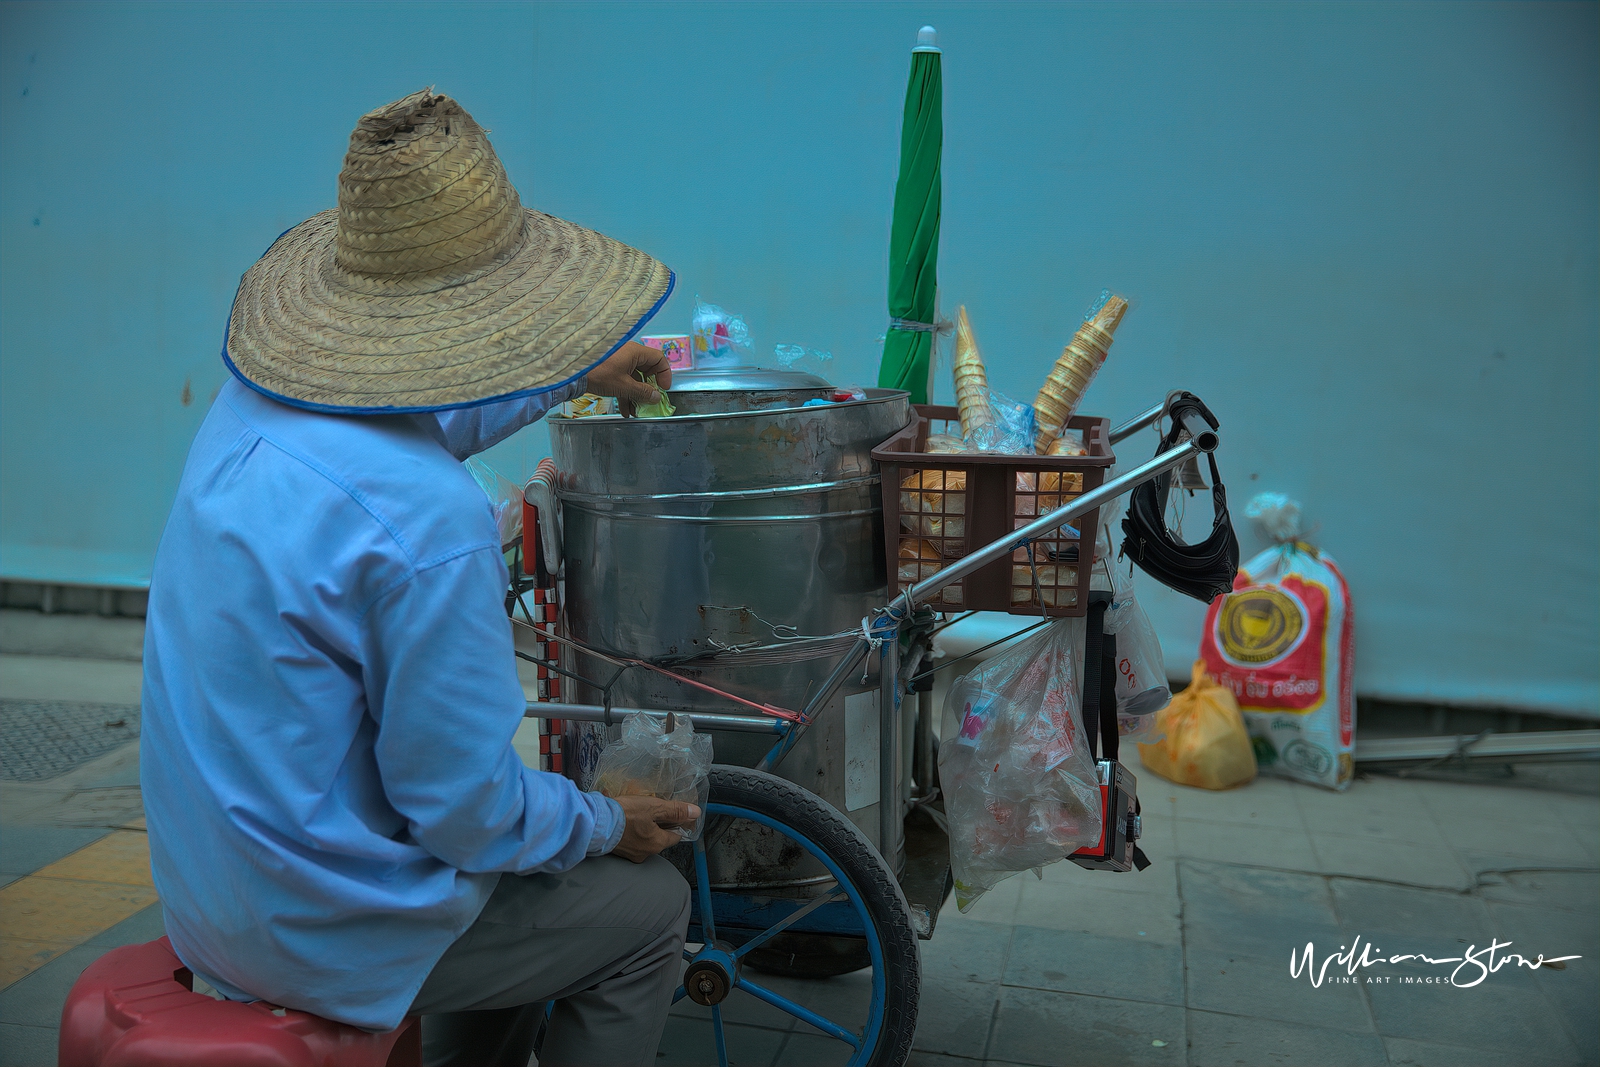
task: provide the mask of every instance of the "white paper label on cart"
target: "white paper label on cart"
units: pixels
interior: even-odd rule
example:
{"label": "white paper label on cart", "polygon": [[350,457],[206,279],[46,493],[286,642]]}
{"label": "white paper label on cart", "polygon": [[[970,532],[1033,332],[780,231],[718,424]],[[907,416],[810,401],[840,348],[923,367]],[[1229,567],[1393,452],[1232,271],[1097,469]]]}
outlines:
{"label": "white paper label on cart", "polygon": [[855,811],[878,802],[880,793],[879,768],[879,694],[876,690],[847,696],[845,700],[845,797],[847,811]]}

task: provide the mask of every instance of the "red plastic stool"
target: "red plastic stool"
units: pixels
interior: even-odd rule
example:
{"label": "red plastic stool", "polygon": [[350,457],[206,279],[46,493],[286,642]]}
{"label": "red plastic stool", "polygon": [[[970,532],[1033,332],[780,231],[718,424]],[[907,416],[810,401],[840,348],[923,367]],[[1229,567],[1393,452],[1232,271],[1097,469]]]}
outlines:
{"label": "red plastic stool", "polygon": [[62,1011],[58,1059],[59,1067],[421,1067],[420,1027],[418,1017],[408,1017],[397,1030],[379,1035],[296,1010],[274,1008],[268,1004],[221,1001],[192,991],[193,976],[175,954],[168,939],[114,949],[89,966],[74,984]]}

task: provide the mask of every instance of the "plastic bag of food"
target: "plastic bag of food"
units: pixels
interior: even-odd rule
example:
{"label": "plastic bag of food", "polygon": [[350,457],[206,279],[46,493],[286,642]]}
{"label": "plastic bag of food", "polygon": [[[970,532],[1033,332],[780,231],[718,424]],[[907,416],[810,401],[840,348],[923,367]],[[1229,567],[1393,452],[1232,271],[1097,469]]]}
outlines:
{"label": "plastic bag of food", "polygon": [[[658,400],[652,403],[635,405],[635,414],[641,418],[661,418],[670,417],[675,414],[676,408],[671,402],[666,391],[658,388],[657,392]],[[645,376],[640,375],[645,383],[653,387],[657,386],[656,375]]]}
{"label": "plastic bag of food", "polygon": [[1034,404],[1039,424],[1036,447],[1039,454],[1050,454],[1055,440],[1067,426],[1090,383],[1105,359],[1116,330],[1129,306],[1127,300],[1104,289],[1100,297],[1061,354],[1037,396]]}
{"label": "plastic bag of food", "polygon": [[1191,684],[1157,714],[1157,729],[1166,735],[1158,742],[1138,744],[1142,764],[1154,773],[1177,783],[1220,791],[1250,782],[1258,771],[1252,745],[1232,690],[1220,685],[1206,672],[1204,662],[1194,662]]}
{"label": "plastic bag of food", "polygon": [[710,734],[696,734],[687,715],[668,715],[669,731],[655,717],[635,712],[625,717],[620,738],[604,746],[595,769],[594,789],[609,797],[643,795],[696,804],[702,813],[693,826],[672,828],[687,841],[697,840],[702,832],[709,791],[709,773],[713,759],[713,746]]}
{"label": "plastic bag of food", "polygon": [[987,394],[988,420],[974,427],[966,439],[971,448],[981,452],[1018,455],[1036,455],[1034,442],[1037,434],[1037,424],[1032,406],[990,389]]}
{"label": "plastic bag of food", "polygon": [[925,452],[936,454],[943,453],[956,454],[974,451],[962,438],[952,434],[945,433],[929,434],[924,446]]}
{"label": "plastic bag of food", "polygon": [[1086,456],[1090,453],[1084,439],[1083,430],[1065,429],[1049,446],[1046,454],[1053,456],[1064,456],[1071,457]]}
{"label": "plastic bag of food", "polygon": [[953,685],[946,701],[945,720],[959,722],[959,728],[939,746],[939,767],[950,833],[950,851],[958,908],[966,912],[982,894],[1012,874],[1053,863],[1100,839],[1103,815],[1096,768],[1080,713],[1080,676],[1074,664],[1073,620],[1063,618],[973,670]]}
{"label": "plastic bag of food", "polygon": [[742,318],[725,311],[719,306],[705,303],[697,297],[692,318],[691,333],[692,359],[697,370],[713,369],[718,367],[747,365],[751,363],[752,343],[747,325]]}
{"label": "plastic bag of food", "polygon": [[1353,689],[1353,607],[1346,580],[1332,558],[1304,539],[1298,504],[1281,493],[1261,493],[1245,509],[1263,535],[1278,543],[1247,562],[1238,572],[1233,591],[1213,601],[1208,610],[1200,655],[1219,682],[1235,693],[1254,743],[1257,760],[1266,772],[1336,789],[1346,789],[1352,777],[1355,704]]}
{"label": "plastic bag of food", "polygon": [[566,413],[572,417],[581,418],[613,414],[613,399],[590,393],[585,393],[569,402],[566,406]]}

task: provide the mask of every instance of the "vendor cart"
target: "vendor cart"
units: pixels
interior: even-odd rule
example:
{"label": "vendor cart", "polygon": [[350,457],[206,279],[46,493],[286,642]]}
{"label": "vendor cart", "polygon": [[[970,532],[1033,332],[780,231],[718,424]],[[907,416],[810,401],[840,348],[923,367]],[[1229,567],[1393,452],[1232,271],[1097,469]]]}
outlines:
{"label": "vendor cart", "polygon": [[[1104,420],[1078,419],[1090,455],[1072,458],[923,453],[930,426],[954,413],[911,405],[905,392],[873,389],[854,401],[811,375],[747,369],[677,375],[672,418],[550,417],[554,467],[529,486],[525,544],[510,600],[519,657],[535,661],[555,698],[529,703],[527,714],[544,720],[557,768],[587,788],[607,731],[631,713],[684,715],[716,740],[704,835],[666,853],[694,888],[683,984],[675,996],[708,1016],[717,1063],[730,1062],[722,1006],[735,997],[782,1029],[801,1021],[790,1041],[819,1041],[805,1061],[881,1065],[905,1064],[916,1029],[920,939],[931,938],[951,883],[938,788],[930,638],[956,611],[995,608],[1044,617],[1087,616],[1091,644],[1107,598],[1090,590],[1098,508],[1217,445],[1217,433],[1193,412],[1160,404],[1113,431]],[[1085,661],[1085,734],[1098,743],[1105,830],[1100,845],[1071,857],[1085,868],[1125,872],[1140,863],[1136,782],[1116,760],[1116,718],[1101,708],[1100,657],[1093,648]],[[1169,414],[1189,427],[1188,439],[1109,481],[1113,444]],[[939,542],[938,562],[900,566],[896,545],[902,531]]]}

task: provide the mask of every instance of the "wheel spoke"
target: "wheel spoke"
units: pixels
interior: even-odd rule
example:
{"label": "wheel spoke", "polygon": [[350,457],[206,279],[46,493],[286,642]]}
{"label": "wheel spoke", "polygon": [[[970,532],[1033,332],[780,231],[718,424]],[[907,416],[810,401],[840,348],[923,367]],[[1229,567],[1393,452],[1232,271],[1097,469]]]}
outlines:
{"label": "wheel spoke", "polygon": [[686,996],[686,988],[682,985],[680,985],[675,992],[672,999],[673,1004],[677,1003]]}
{"label": "wheel spoke", "polygon": [[702,932],[704,943],[709,944],[715,940],[716,934],[712,905],[711,888],[705,844],[703,839],[695,841],[694,856]]}
{"label": "wheel spoke", "polygon": [[728,1067],[728,1060],[720,1006],[714,1004],[711,1009],[713,1030],[714,1030],[719,1067]]}
{"label": "wheel spoke", "polygon": [[860,1038],[844,1028],[781,995],[753,983],[741,977],[737,982],[736,987],[786,1012],[830,1036],[847,1043],[854,1049],[860,1049]]}
{"label": "wheel spoke", "polygon": [[824,904],[846,898],[847,894],[843,892],[834,892],[815,898],[804,906],[796,910],[775,925],[765,930],[735,950],[734,954],[735,958],[741,958]]}

